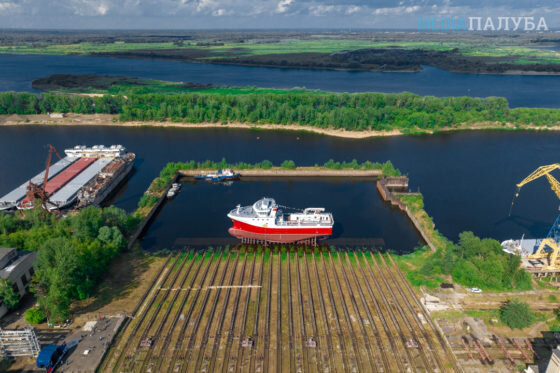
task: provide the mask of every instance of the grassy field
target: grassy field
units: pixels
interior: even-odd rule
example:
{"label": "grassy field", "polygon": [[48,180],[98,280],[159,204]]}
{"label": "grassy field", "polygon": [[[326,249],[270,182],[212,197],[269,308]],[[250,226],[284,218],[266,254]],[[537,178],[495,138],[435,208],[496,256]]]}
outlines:
{"label": "grassy field", "polygon": [[223,43],[223,45],[199,45],[191,42],[179,45],[170,42],[150,43],[127,43],[123,42],[105,43],[84,43],[63,45],[33,44],[10,46],[0,46],[0,52],[7,53],[34,54],[85,54],[100,53],[146,49],[154,50],[167,49],[199,49],[211,51],[217,53],[233,53],[240,55],[298,53],[314,52],[319,53],[329,53],[367,48],[380,48],[395,47],[413,49],[448,50],[465,45],[461,43],[417,42],[379,42],[359,40],[285,40],[280,42],[265,43],[263,42]]}
{"label": "grassy field", "polygon": [[38,90],[56,93],[110,94],[118,95],[149,94],[155,93],[160,94],[198,93],[205,94],[228,95],[265,94],[301,94],[324,95],[329,93],[323,91],[300,88],[283,89],[265,88],[260,88],[252,86],[237,87],[235,86],[217,86],[191,83],[173,82],[130,77],[110,76],[84,75],[58,75],[55,77],[41,78],[33,82],[33,87]]}
{"label": "grassy field", "polygon": [[551,50],[513,46],[505,46],[493,45],[481,46],[465,45],[460,51],[462,55],[474,57],[511,58],[513,63],[521,64],[544,63],[560,63],[560,52]]}
{"label": "grassy field", "polygon": [[9,46],[0,46],[0,53],[26,54],[63,55],[71,54],[86,55],[98,53],[124,52],[138,50],[152,50],[189,49],[210,52],[209,56],[197,58],[201,60],[208,60],[239,56],[264,55],[305,53],[334,53],[351,50],[371,48],[391,48],[448,51],[458,48],[460,54],[467,57],[483,57],[501,59],[505,58],[510,62],[518,64],[549,63],[560,63],[560,53],[555,51],[511,45],[488,44],[442,41],[387,41],[334,39],[307,40],[286,39],[285,40],[269,42],[264,41],[250,40],[243,42],[208,43],[187,42],[182,44],[169,42],[139,43],[116,42],[110,43],[95,43],[87,42],[72,44],[27,43]]}

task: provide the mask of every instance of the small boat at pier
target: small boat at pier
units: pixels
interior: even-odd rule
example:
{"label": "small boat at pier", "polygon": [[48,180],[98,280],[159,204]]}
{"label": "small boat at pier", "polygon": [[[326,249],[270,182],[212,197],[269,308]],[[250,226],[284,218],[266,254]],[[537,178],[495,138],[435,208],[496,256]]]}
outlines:
{"label": "small boat at pier", "polygon": [[227,169],[221,170],[221,169],[216,172],[212,173],[202,174],[196,175],[194,178],[198,180],[203,180],[219,182],[226,181],[238,180],[242,174],[234,172],[232,169]]}
{"label": "small boat at pier", "polygon": [[179,191],[181,187],[181,184],[179,183],[173,183],[171,187],[168,191],[167,194],[167,198],[172,198],[176,196],[176,195]]}

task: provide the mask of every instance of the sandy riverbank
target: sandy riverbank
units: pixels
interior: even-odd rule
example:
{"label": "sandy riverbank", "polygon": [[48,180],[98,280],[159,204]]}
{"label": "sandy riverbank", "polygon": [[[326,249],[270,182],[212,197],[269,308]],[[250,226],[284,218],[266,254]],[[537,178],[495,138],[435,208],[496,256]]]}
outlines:
{"label": "sandy riverbank", "polygon": [[[217,123],[187,123],[166,121],[162,122],[156,121],[138,121],[122,122],[118,121],[118,115],[102,114],[69,114],[62,118],[53,118],[45,114],[37,115],[0,115],[0,126],[27,126],[31,125],[52,126],[96,126],[141,127],[180,128],[190,129],[213,128],[223,128],[264,130],[302,131],[337,137],[357,139],[405,135],[408,133],[397,129],[385,131],[368,130],[364,131],[349,131],[341,129],[325,128],[319,128],[310,126],[267,124],[258,124],[233,122],[225,124]],[[506,130],[543,130],[560,131],[560,126],[553,126],[547,127],[530,125],[521,127],[517,127],[512,123],[503,124],[495,122],[479,122],[455,127],[432,130],[423,130],[409,131],[408,135],[412,132],[416,134],[429,134],[445,132],[472,130],[489,130],[493,129]]]}

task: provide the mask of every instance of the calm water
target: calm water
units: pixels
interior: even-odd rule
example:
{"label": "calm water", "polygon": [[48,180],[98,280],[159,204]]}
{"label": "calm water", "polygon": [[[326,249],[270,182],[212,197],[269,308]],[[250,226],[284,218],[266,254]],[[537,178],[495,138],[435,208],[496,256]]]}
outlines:
{"label": "calm water", "polygon": [[[123,144],[137,154],[136,170],[115,200],[117,206],[131,211],[151,181],[168,161],[218,159],[225,157],[231,162],[242,161],[254,162],[268,159],[277,164],[288,158],[300,165],[322,164],[331,158],[336,160],[383,161],[389,159],[411,178],[411,189],[424,193],[427,211],[434,217],[437,229],[454,240],[461,231],[472,230],[478,235],[493,237],[500,240],[525,234],[532,237],[545,235],[557,214],[559,203],[544,179],[525,187],[513,210],[512,218],[508,214],[516,184],[540,165],[557,162],[560,151],[560,134],[528,132],[469,132],[416,137],[401,137],[357,140],[333,138],[314,134],[223,129],[201,130],[90,127],[76,128],[46,127],[0,128],[0,196],[42,170],[47,152],[45,144],[50,143],[60,150],[78,144]],[[382,238],[388,246],[403,245],[402,249],[408,249],[417,239],[414,233],[403,228],[402,222],[387,206],[378,204],[376,191],[367,182],[351,188],[349,182],[317,184],[298,182],[275,183],[244,183],[221,189],[206,185],[186,186],[176,200],[165,207],[152,229],[159,234],[148,232],[147,243],[148,247],[169,247],[178,238],[188,236],[189,227],[198,221],[195,212],[212,211],[197,229],[197,237],[212,235],[223,237],[229,222],[223,220],[223,214],[238,203],[248,203],[267,194],[296,207],[305,207],[312,198],[318,198],[318,203],[336,209],[347,236]],[[364,223],[369,215],[373,219],[374,225]]]}
{"label": "calm water", "polygon": [[12,90],[17,91],[32,91],[31,82],[40,77],[44,77],[55,73],[123,75],[173,81],[209,83],[221,85],[250,86],[283,88],[302,87],[339,92],[363,92],[367,91],[388,92],[398,92],[407,91],[422,95],[445,96],[474,96],[478,97],[495,96],[507,97],[511,107],[560,107],[560,76],[483,75],[450,73],[433,67],[426,67],[424,72],[412,73],[354,72],[347,71],[288,69],[202,64],[160,60],[119,59],[115,58],[75,56],[0,55],[0,91]]}
{"label": "calm water", "polygon": [[239,242],[229,235],[227,229],[232,225],[226,214],[238,204],[250,205],[263,196],[270,196],[275,198],[278,204],[295,208],[322,206],[334,214],[335,222],[331,243],[342,245],[355,245],[356,241],[369,245],[405,249],[409,249],[419,244],[419,237],[403,214],[387,206],[378,198],[375,181],[366,179],[362,180],[333,178],[323,179],[302,178],[286,179],[271,179],[253,178],[234,183],[230,186],[205,182],[196,182],[191,179],[183,179],[183,189],[173,200],[167,202],[143,239],[143,246],[147,248],[164,247],[171,248],[182,247],[186,245],[214,245]]}

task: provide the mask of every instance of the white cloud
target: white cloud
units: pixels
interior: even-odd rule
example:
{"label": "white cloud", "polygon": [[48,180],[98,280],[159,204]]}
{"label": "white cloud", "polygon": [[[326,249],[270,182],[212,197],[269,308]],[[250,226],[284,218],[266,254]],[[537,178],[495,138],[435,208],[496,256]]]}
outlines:
{"label": "white cloud", "polygon": [[112,7],[111,0],[105,0],[101,1],[95,0],[70,0],[66,5],[75,15],[82,16],[103,16],[107,14]]}
{"label": "white cloud", "polygon": [[221,8],[214,10],[212,13],[213,16],[229,16],[234,14],[234,11],[230,10],[222,9],[224,8]]}
{"label": "white cloud", "polygon": [[202,12],[210,9],[211,10],[215,8],[216,8],[217,5],[215,1],[213,0],[199,0],[196,8],[197,12]]}
{"label": "white cloud", "polygon": [[104,4],[100,4],[96,9],[98,15],[104,15],[106,14],[108,10],[108,6]]}
{"label": "white cloud", "polygon": [[310,6],[309,12],[314,16],[324,16],[334,11],[335,10],[335,6],[331,5],[316,5],[311,7]]}
{"label": "white cloud", "polygon": [[19,5],[15,3],[11,2],[0,2],[0,13],[6,12],[20,8],[19,7]]}
{"label": "white cloud", "polygon": [[276,9],[276,13],[284,13],[288,10],[290,6],[294,1],[295,0],[281,0],[277,5]]}
{"label": "white cloud", "polygon": [[348,6],[345,12],[346,15],[351,15],[358,12],[362,9],[360,6]]}
{"label": "white cloud", "polygon": [[402,6],[387,8],[379,8],[375,9],[374,14],[379,15],[398,15],[409,14],[414,13],[421,9],[421,7],[417,5],[413,6],[407,6],[409,7]]}

